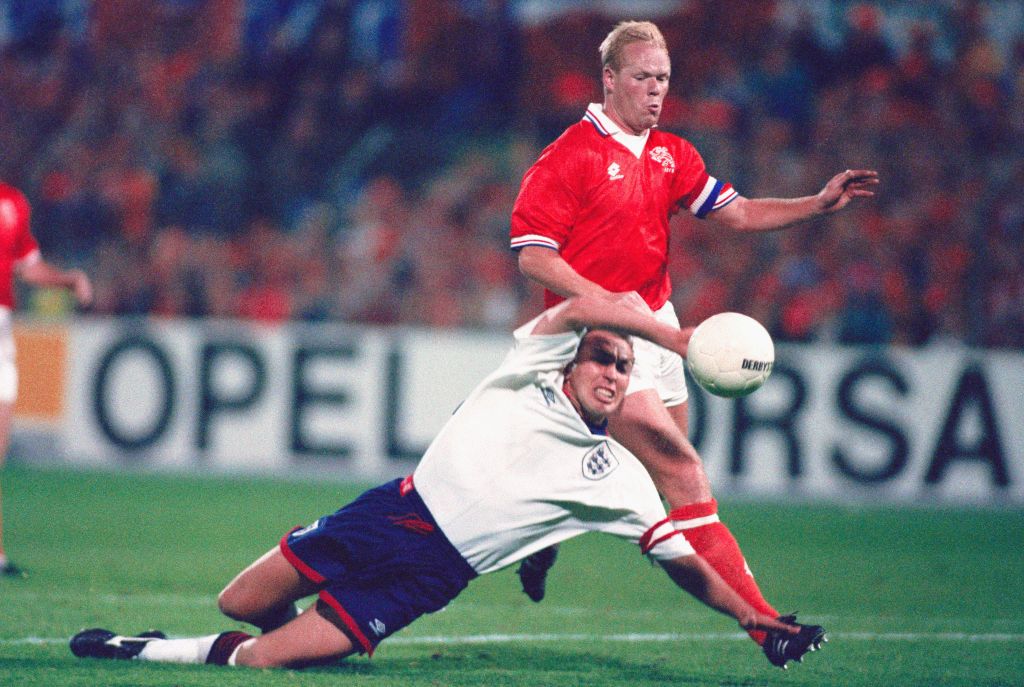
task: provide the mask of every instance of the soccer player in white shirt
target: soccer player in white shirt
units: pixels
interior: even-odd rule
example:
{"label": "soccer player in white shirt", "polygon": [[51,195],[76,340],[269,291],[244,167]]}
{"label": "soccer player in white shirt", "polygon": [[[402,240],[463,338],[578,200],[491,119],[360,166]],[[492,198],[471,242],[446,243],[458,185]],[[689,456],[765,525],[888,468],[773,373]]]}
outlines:
{"label": "soccer player in white shirt", "polygon": [[[584,297],[564,301],[515,333],[515,345],[502,364],[473,391],[440,431],[412,475],[372,489],[335,513],[285,535],[279,544],[243,571],[220,593],[219,604],[223,613],[261,628],[259,637],[236,631],[185,639],[165,639],[159,632],[132,638],[97,628],[83,631],[70,640],[77,656],[291,668],[373,651],[379,642],[420,616],[444,608],[475,576],[501,569],[542,548],[588,531],[602,531],[637,542],[642,552],[658,562],[676,584],[712,608],[735,618],[744,629],[761,629],[787,640],[786,645],[821,643],[823,636],[803,637],[803,629],[758,612],[730,588],[672,525],[651,479],[637,459],[604,433],[605,423],[622,403],[633,363],[632,333],[684,355],[689,333],[658,322],[638,297],[633,306]],[[296,617],[295,601],[316,593],[319,599]]]}

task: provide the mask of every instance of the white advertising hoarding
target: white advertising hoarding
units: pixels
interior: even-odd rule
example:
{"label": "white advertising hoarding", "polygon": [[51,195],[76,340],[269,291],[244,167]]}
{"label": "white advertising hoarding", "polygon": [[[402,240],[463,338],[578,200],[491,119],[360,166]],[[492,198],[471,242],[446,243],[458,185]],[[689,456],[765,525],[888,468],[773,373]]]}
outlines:
{"label": "white advertising hoarding", "polygon": [[[69,375],[61,434],[65,458],[79,463],[235,471],[320,473],[334,478],[376,480],[406,473],[440,426],[471,388],[501,361],[510,342],[509,337],[462,332],[335,326],[290,326],[271,328],[233,323],[92,321],[77,322],[69,331]],[[719,495],[741,493],[759,496],[1023,504],[1024,495],[1024,355],[945,346],[920,350],[847,348],[819,345],[778,345],[774,372],[764,387],[746,399],[728,400],[693,393],[690,431]]]}

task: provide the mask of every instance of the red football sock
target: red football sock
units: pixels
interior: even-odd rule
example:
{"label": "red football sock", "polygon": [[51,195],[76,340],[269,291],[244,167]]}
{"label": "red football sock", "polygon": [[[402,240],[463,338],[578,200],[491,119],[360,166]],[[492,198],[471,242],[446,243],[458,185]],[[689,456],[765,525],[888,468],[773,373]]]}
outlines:
{"label": "red football sock", "polygon": [[[735,539],[729,530],[718,518],[716,500],[689,505],[674,509],[669,514],[678,530],[682,530],[686,538],[700,556],[706,560],[725,582],[756,610],[772,617],[778,617],[779,613],[764,599]],[[766,635],[764,631],[752,630],[747,632],[757,644],[763,643]]]}

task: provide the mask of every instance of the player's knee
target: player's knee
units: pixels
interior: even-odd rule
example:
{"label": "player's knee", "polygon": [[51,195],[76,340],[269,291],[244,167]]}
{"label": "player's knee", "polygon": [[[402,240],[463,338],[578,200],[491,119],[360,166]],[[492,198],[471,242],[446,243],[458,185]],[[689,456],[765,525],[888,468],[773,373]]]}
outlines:
{"label": "player's knee", "polygon": [[233,619],[240,620],[246,620],[250,613],[249,605],[244,593],[237,586],[232,584],[224,588],[218,596],[218,608],[225,615]]}
{"label": "player's knee", "polygon": [[236,619],[236,613],[231,592],[228,590],[231,588],[225,588],[218,596],[217,602],[220,612],[229,617]]}

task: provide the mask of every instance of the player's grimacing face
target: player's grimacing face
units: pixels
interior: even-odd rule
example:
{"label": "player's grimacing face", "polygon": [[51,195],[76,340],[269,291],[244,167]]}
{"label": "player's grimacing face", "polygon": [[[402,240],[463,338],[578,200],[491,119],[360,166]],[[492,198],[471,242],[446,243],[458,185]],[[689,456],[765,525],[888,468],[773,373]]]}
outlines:
{"label": "player's grimacing face", "polygon": [[614,71],[608,67],[604,67],[603,78],[606,93],[605,110],[607,115],[628,133],[638,135],[656,125],[662,112],[662,105],[668,90],[671,67],[670,59],[667,51],[650,43],[639,42],[626,45],[622,50],[620,68]]}
{"label": "player's grimacing face", "polygon": [[624,398],[633,364],[633,352],[631,344],[625,339],[611,332],[596,330],[588,333],[581,341],[574,364],[566,377],[567,391],[580,412],[588,421],[599,423],[618,410]]}

